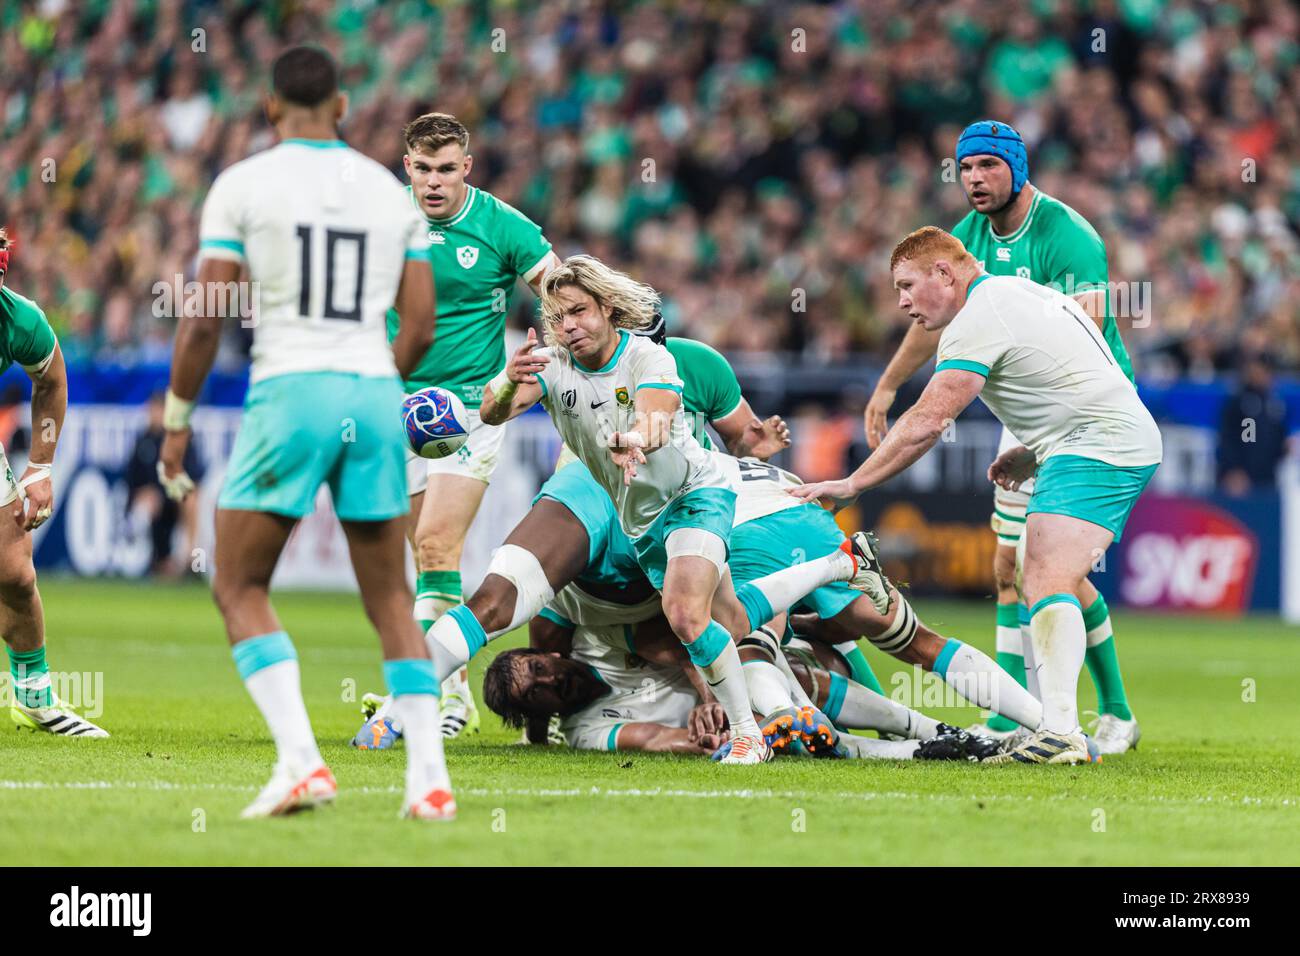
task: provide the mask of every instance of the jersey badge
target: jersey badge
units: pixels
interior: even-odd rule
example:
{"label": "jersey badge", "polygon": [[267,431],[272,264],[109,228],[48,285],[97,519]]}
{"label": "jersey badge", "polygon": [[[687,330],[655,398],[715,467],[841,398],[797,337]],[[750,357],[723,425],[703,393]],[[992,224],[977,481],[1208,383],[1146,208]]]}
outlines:
{"label": "jersey badge", "polygon": [[431,230],[428,234],[428,238],[433,245],[444,245],[446,241],[446,236],[444,232],[436,230]]}
{"label": "jersey badge", "polygon": [[1011,259],[1011,250],[1007,247],[998,247],[996,251],[997,255],[997,260],[1000,262],[1009,262]]}
{"label": "jersey badge", "polygon": [[1030,273],[1031,271],[1029,267],[1025,266],[1021,266],[1016,268],[1016,275],[1021,278],[1028,279],[1031,277]]}
{"label": "jersey badge", "polygon": [[618,404],[625,407],[629,407],[632,405],[628,389],[620,386],[615,389],[615,396]]}
{"label": "jersey badge", "polygon": [[478,247],[470,246],[462,246],[457,248],[457,258],[459,263],[463,268],[468,269],[472,268],[477,261],[479,253]]}

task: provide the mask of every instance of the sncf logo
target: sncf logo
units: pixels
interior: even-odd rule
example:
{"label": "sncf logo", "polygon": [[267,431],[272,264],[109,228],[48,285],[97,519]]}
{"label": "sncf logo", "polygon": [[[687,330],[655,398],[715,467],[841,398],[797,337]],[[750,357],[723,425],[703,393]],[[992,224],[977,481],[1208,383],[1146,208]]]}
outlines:
{"label": "sncf logo", "polygon": [[1188,499],[1157,499],[1141,501],[1127,532],[1122,593],[1127,602],[1140,606],[1219,611],[1241,611],[1249,608],[1259,548],[1255,535],[1233,516],[1205,502]]}

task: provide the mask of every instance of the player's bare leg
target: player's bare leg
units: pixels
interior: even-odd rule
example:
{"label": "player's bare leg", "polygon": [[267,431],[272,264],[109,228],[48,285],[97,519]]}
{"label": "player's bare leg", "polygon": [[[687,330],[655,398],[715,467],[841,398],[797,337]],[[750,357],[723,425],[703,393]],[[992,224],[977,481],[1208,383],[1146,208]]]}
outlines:
{"label": "player's bare leg", "polygon": [[558,591],[576,578],[589,561],[589,539],[584,526],[563,504],[544,497],[535,503],[495,553],[483,582],[467,602],[443,615],[425,635],[437,677],[444,678],[466,664],[486,643],[532,619]]}
{"label": "player's bare leg", "polygon": [[1089,522],[1061,514],[1033,513],[1026,522],[1022,588],[1026,602],[1030,604],[1032,645],[1043,705],[1043,726],[1024,744],[994,760],[998,762],[1047,763],[1077,763],[1092,760],[1080,725],[1077,707],[1077,681],[1085,660],[1086,640],[1083,612],[1076,595],[1091,568],[1095,555],[1104,552],[1113,539],[1113,532]]}
{"label": "player's bare leg", "polygon": [[[749,633],[748,619],[733,590],[729,572],[724,569],[720,575],[716,560],[701,553],[682,553],[697,550],[691,543],[692,534],[708,546],[716,542],[718,551],[724,554],[722,541],[711,534],[693,529],[680,529],[669,534],[666,546],[669,554],[662,591],[663,613],[674,633],[726,712],[731,729],[730,751],[721,761],[730,764],[753,764],[770,759],[771,753],[754,718],[742,668],[733,635]],[[726,626],[713,619],[715,594],[720,617],[726,622]]]}
{"label": "player's bare leg", "polygon": [[421,628],[410,615],[411,597],[404,574],[403,519],[376,522],[342,522],[366,614],[379,635],[383,652],[385,677],[392,700],[393,717],[401,722],[407,743],[407,770],[403,814],[418,819],[451,820],[457,814],[446,766],[439,723],[438,685]]}
{"label": "player's bare leg", "polygon": [[[415,602],[415,618],[426,632],[442,614],[463,601],[460,566],[464,543],[487,488],[486,482],[461,475],[431,474],[423,494],[418,495],[418,513],[414,499],[412,509],[417,515],[412,536],[418,575]],[[442,687],[442,731],[445,737],[455,737],[465,730],[476,732],[479,725],[479,715],[468,680],[468,668],[461,668],[447,678]]]}
{"label": "player's bare leg", "polygon": [[303,700],[296,652],[271,605],[269,595],[270,580],[281,553],[297,520],[265,512],[219,509],[216,514],[216,559],[212,594],[224,620],[235,663],[250,695],[260,710],[276,743],[277,759],[270,781],[241,815],[245,818],[285,815],[332,801],[337,790],[334,778],[320,756]]}
{"label": "player's bare leg", "polygon": [[32,537],[9,514],[11,504],[0,507],[0,631],[7,645],[14,699],[10,708],[11,719],[20,728],[78,737],[101,738],[110,736],[107,732],[78,715],[54,696],[46,661],[43,608],[32,558]]}

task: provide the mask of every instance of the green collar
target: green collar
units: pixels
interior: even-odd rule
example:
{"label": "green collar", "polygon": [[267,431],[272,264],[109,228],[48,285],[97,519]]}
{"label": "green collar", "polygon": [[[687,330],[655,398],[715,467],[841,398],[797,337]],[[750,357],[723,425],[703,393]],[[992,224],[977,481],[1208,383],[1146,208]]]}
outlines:
{"label": "green collar", "polygon": [[630,340],[630,334],[625,330],[619,329],[620,342],[610,360],[599,369],[593,370],[586,367],[574,357],[574,364],[577,369],[588,374],[602,374],[611,371],[616,365]]}

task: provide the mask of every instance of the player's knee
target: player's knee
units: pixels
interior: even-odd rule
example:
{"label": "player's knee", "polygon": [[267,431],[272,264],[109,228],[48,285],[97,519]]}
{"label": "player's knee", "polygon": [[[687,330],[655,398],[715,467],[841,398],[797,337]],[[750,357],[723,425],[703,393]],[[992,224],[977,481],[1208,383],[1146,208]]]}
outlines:
{"label": "player's knee", "polygon": [[711,620],[707,609],[697,606],[695,602],[674,598],[665,598],[663,602],[663,612],[674,634],[685,643],[691,642],[707,628]]}
{"label": "player's knee", "polygon": [[0,595],[7,606],[14,607],[25,607],[35,599],[37,591],[37,580],[35,570],[31,560],[12,566],[6,566],[0,574]]}

